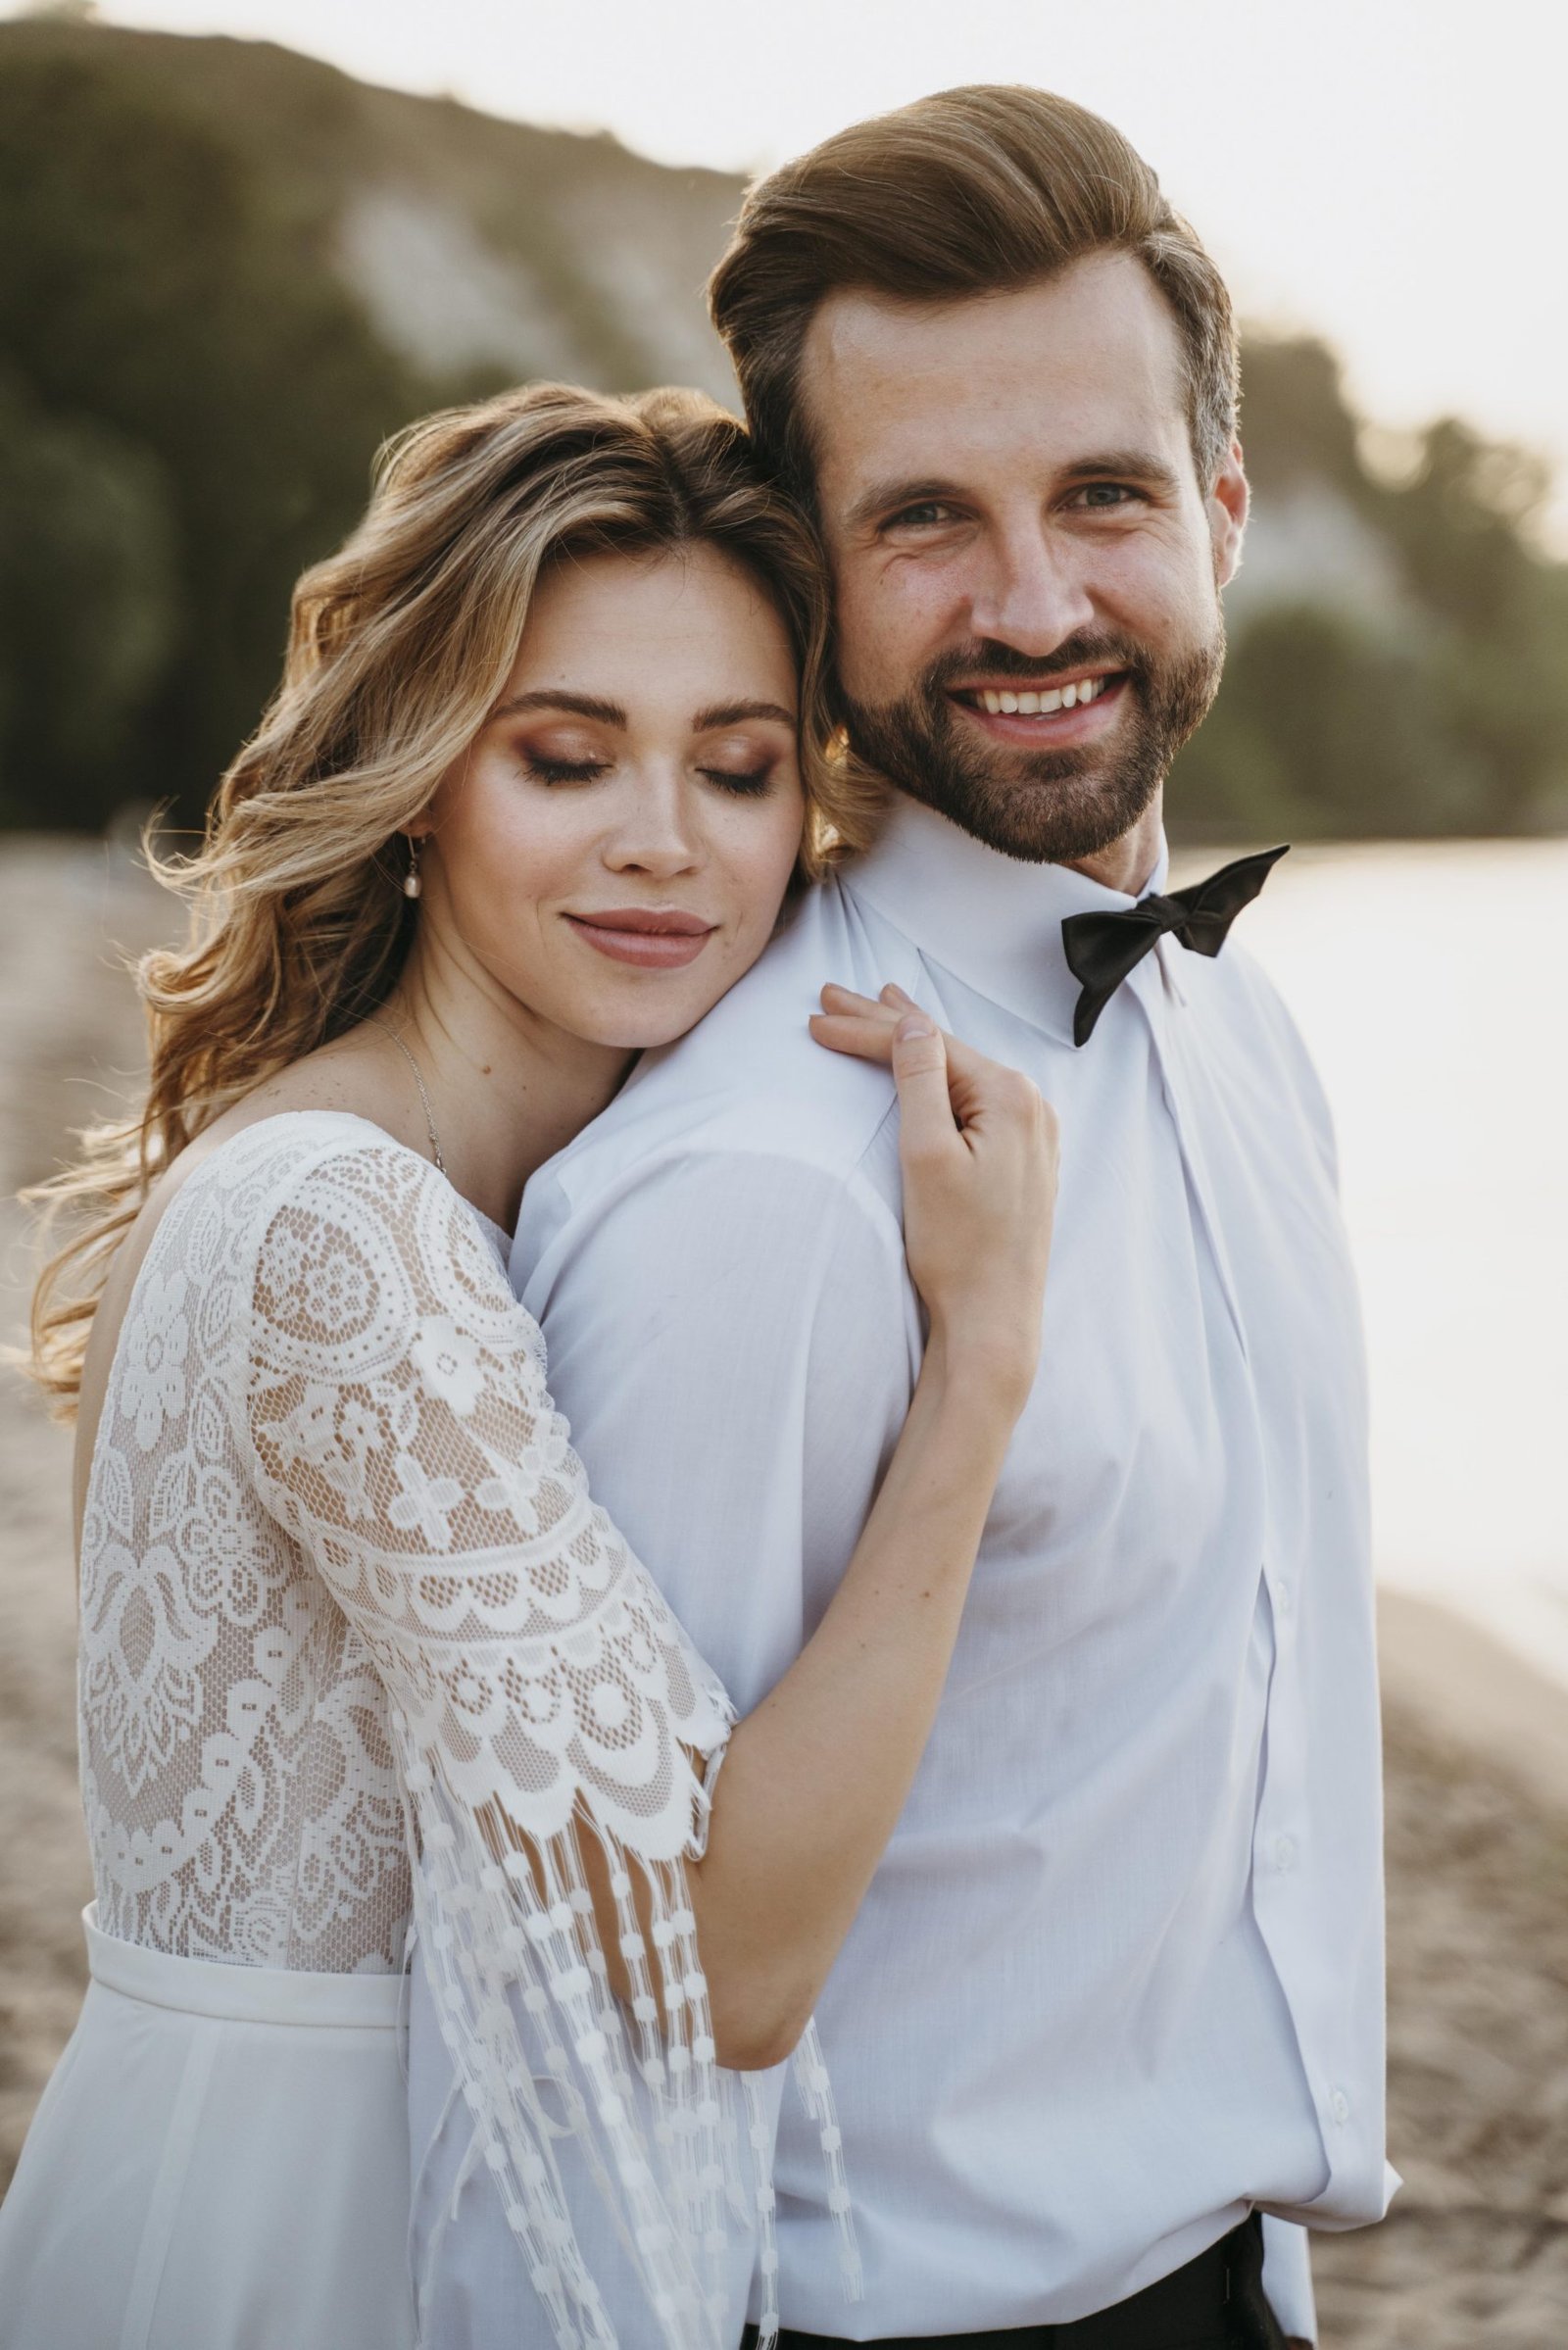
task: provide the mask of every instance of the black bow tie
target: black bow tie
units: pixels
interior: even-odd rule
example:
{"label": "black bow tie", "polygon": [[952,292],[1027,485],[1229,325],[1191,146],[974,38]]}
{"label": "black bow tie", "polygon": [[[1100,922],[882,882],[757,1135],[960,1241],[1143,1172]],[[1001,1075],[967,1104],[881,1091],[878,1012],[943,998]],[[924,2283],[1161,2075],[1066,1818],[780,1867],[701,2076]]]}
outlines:
{"label": "black bow tie", "polygon": [[1102,1009],[1112,994],[1162,934],[1172,933],[1184,947],[1211,957],[1218,955],[1236,913],[1259,894],[1271,868],[1286,852],[1288,845],[1232,861],[1203,881],[1167,895],[1152,894],[1125,910],[1079,913],[1061,921],[1063,949],[1070,971],[1083,983],[1074,1015],[1074,1044],[1086,1044]]}

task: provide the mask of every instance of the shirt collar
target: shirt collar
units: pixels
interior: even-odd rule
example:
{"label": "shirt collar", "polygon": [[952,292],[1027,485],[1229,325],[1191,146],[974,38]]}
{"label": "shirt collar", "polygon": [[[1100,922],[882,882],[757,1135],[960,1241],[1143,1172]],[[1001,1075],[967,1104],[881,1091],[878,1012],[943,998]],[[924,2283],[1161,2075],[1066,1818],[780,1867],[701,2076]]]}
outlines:
{"label": "shirt collar", "polygon": [[1141,891],[1130,895],[1110,889],[1065,865],[1017,860],[980,842],[939,813],[900,794],[878,843],[844,874],[843,885],[853,899],[863,900],[907,935],[920,952],[976,992],[1068,1042],[1081,984],[1067,966],[1060,936],[1062,919],[1079,912],[1122,910],[1164,888],[1170,859],[1162,832],[1153,869]]}

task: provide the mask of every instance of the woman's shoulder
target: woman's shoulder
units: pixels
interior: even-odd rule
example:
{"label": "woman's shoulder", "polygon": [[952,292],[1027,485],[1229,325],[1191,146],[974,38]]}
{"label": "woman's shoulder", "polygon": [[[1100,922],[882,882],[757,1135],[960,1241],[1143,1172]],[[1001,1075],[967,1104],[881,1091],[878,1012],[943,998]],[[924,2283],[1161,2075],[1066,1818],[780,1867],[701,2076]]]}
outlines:
{"label": "woman's shoulder", "polygon": [[115,1320],[131,1321],[172,1282],[192,1308],[207,1300],[210,1327],[221,1297],[258,1323],[311,1329],[329,1346],[374,1293],[380,1311],[408,1322],[442,1313],[496,1326],[518,1311],[504,1273],[503,1236],[480,1218],[426,1157],[360,1113],[334,1108],[276,1109],[200,1138],[149,1200],[149,1230],[131,1234]]}
{"label": "woman's shoulder", "polygon": [[470,1205],[426,1156],[356,1114],[312,1111],[269,1119],[236,1134],[214,1164],[212,1181],[241,1205],[230,1215],[236,1264],[250,1266],[237,1297],[252,1375],[278,1364],[332,1382],[443,1360],[449,1351],[488,1361],[499,1376],[522,1376],[530,1389],[544,1381],[547,1359],[543,1335],[514,1294],[505,1269],[505,1237]]}
{"label": "woman's shoulder", "polygon": [[[422,1177],[450,1194],[443,1178],[368,1120],[338,1110],[270,1113],[204,1135],[159,1179],[119,1252],[97,1311],[80,1393],[78,1477],[86,1476],[105,1412],[125,1410],[146,1388],[161,1409],[137,1406],[133,1414],[143,1451],[196,1385],[229,1387],[248,1359],[254,1372],[285,1323],[304,1331],[299,1304],[314,1297],[323,1339],[344,1332],[347,1269],[359,1267],[361,1296],[376,1295],[383,1322],[409,1289],[395,1230],[398,1198],[419,1193]],[[449,1272],[443,1288],[450,1298],[464,1285]],[[482,1286],[485,1267],[473,1264],[471,1286]],[[427,1206],[421,1222],[430,1228],[440,1211]],[[470,1256],[477,1258],[481,1245],[474,1231]],[[490,1276],[501,1277],[491,1251]]]}
{"label": "woman's shoulder", "polygon": [[460,1297],[483,1298],[488,1309],[516,1305],[504,1275],[506,1236],[458,1193],[448,1177],[421,1152],[357,1111],[309,1109],[275,1112],[237,1128],[220,1142],[186,1184],[187,1211],[194,1220],[221,1225],[236,1262],[253,1251],[259,1256],[256,1279],[265,1294],[282,1265],[315,1260],[333,1266],[339,1279],[349,1259],[362,1260],[368,1272],[396,1277],[418,1311],[453,1305]]}
{"label": "woman's shoulder", "polygon": [[145,1254],[171,1245],[175,1234],[221,1231],[226,1251],[243,1253],[248,1239],[262,1240],[272,1219],[291,1201],[333,1194],[341,1212],[355,1222],[378,1224],[395,1217],[401,1202],[430,1187],[451,1191],[437,1171],[409,1147],[363,1115],[343,1109],[274,1109],[231,1123],[225,1120],[199,1136],[153,1190],[144,1212],[154,1229],[147,1235]]}
{"label": "woman's shoulder", "polygon": [[232,1291],[235,1266],[245,1253],[248,1229],[260,1235],[270,1208],[304,1171],[335,1151],[365,1142],[364,1121],[330,1113],[283,1113],[258,1118],[216,1121],[158,1176],[117,1249],[94,1318],[81,1388],[78,1429],[95,1424],[112,1364],[120,1351],[124,1331],[151,1313],[156,1319],[174,1296],[188,1311],[210,1291]]}

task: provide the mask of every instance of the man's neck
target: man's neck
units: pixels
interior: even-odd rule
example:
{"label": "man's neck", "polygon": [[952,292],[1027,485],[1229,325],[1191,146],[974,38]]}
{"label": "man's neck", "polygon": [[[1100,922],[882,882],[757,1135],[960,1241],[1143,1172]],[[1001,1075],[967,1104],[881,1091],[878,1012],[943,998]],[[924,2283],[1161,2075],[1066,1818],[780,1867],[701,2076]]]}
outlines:
{"label": "man's neck", "polygon": [[1158,859],[1162,830],[1162,787],[1134,825],[1102,851],[1086,858],[1066,860],[1071,868],[1105,887],[1135,897],[1144,889]]}

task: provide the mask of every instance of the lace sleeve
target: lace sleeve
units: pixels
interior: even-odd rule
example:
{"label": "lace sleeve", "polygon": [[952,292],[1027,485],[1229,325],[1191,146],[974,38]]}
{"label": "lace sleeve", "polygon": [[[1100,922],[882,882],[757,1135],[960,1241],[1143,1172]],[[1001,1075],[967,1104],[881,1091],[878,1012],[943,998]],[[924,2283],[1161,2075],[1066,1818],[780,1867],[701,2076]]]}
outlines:
{"label": "lace sleeve", "polygon": [[[409,1152],[373,1144],[338,1148],[303,1171],[261,1220],[242,1347],[242,1429],[266,1506],[310,1557],[368,1649],[385,1689],[416,1844],[416,1910],[448,2043],[482,2150],[560,2342],[614,2343],[616,2336],[580,2251],[552,2146],[566,2119],[613,2209],[672,2350],[718,2342],[727,2220],[772,2206],[769,2189],[745,2190],[731,2077],[718,2073],[684,1870],[706,1832],[706,1794],[693,1760],[717,1756],[733,1719],[727,1698],[591,1493],[546,1388],[544,1344],[450,1186]],[[633,1994],[628,2012],[612,1996],[582,1856],[590,1838],[602,1851]],[[632,1899],[634,1868],[651,1888],[653,1960]]]}

